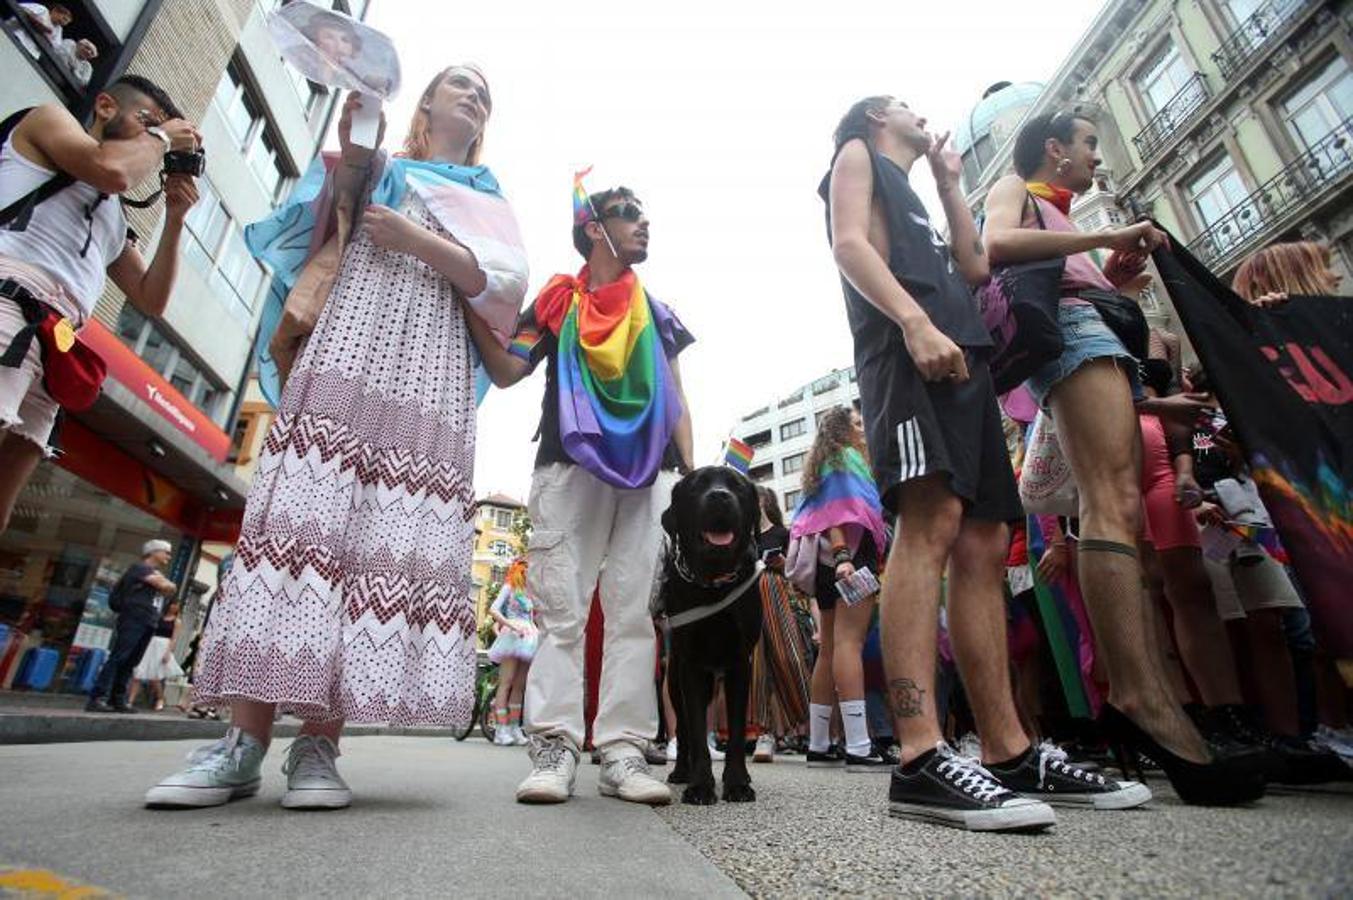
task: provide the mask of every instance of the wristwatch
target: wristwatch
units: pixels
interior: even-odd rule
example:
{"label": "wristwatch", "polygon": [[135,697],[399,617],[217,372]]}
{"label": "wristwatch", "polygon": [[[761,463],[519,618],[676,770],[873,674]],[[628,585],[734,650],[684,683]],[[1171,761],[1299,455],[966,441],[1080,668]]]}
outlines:
{"label": "wristwatch", "polygon": [[172,145],[171,139],[165,131],[159,126],[149,126],[145,128],[145,132],[157,138],[163,142],[166,153],[171,149]]}

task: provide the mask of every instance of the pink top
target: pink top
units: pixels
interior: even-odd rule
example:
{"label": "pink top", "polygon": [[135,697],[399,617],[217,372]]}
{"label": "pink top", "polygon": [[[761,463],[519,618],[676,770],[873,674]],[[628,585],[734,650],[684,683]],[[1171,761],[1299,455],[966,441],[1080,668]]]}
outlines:
{"label": "pink top", "polygon": [[[1087,302],[1076,297],[1073,292],[1082,289],[1091,289],[1111,291],[1117,290],[1104,275],[1089,253],[1084,252],[1067,256],[1061,284],[1064,296],[1063,303],[1083,304]],[[1052,203],[1034,195],[1030,195],[1038,207],[1046,230],[1057,232],[1080,232],[1074,223]],[[1030,211],[1022,225],[1027,228],[1038,228],[1038,218]]]}

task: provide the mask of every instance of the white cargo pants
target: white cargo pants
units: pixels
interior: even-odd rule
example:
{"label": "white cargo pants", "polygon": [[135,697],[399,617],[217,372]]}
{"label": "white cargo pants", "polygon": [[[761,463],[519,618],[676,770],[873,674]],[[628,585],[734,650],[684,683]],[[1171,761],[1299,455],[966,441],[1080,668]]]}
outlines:
{"label": "white cargo pants", "polygon": [[541,638],[529,675],[525,696],[526,730],[533,734],[565,736],[577,749],[584,745],[584,635],[593,594],[599,583],[604,622],[604,645],[598,708],[594,723],[593,743],[599,748],[620,741],[641,745],[657,732],[657,708],[654,680],[656,660],[655,632],[648,606],[662,543],[661,515],[668,505],[677,473],[661,471],[652,487],[629,490],[614,488],[577,465],[553,464],[535,470],[528,505],[533,527],[528,550],[528,592],[537,605]]}

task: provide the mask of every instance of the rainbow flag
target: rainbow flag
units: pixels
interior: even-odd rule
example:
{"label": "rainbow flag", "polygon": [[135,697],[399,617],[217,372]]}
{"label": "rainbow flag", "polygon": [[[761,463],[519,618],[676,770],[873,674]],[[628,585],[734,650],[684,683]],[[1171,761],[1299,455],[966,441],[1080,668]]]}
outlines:
{"label": "rainbow flag", "polygon": [[744,442],[734,437],[730,437],[727,444],[725,456],[725,464],[745,475],[748,474],[755,453],[754,449]]}
{"label": "rainbow flag", "polygon": [[863,533],[869,533],[873,538],[875,548],[880,557],[886,552],[886,537],[878,491],[869,464],[856,448],[847,447],[823,465],[817,490],[811,495],[803,495],[794,513],[791,528],[791,541],[825,533],[835,526],[843,529],[853,553]]}
{"label": "rainbow flag", "polygon": [[683,409],[662,337],[675,332],[675,318],[665,305],[650,299],[634,272],[628,268],[619,280],[588,291],[589,271],[585,266],[577,276],[557,275],[542,290],[535,303],[536,323],[558,336],[558,400],[561,443],[571,459],[604,482],[624,489],[652,485]]}
{"label": "rainbow flag", "polygon": [[595,212],[592,208],[590,197],[583,185],[583,178],[591,172],[593,167],[589,166],[581,171],[575,172],[573,182],[573,213],[575,225],[583,224],[595,218]]}

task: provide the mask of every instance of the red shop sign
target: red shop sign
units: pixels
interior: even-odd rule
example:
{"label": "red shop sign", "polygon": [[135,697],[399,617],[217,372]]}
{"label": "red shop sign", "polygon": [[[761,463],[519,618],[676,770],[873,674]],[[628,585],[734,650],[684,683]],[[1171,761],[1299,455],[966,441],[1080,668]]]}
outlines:
{"label": "red shop sign", "polygon": [[96,320],[89,320],[78,335],[106,361],[109,375],[115,378],[169,423],[204,449],[219,462],[225,462],[230,446],[230,437],[158,373],[151,368],[109,330]]}

